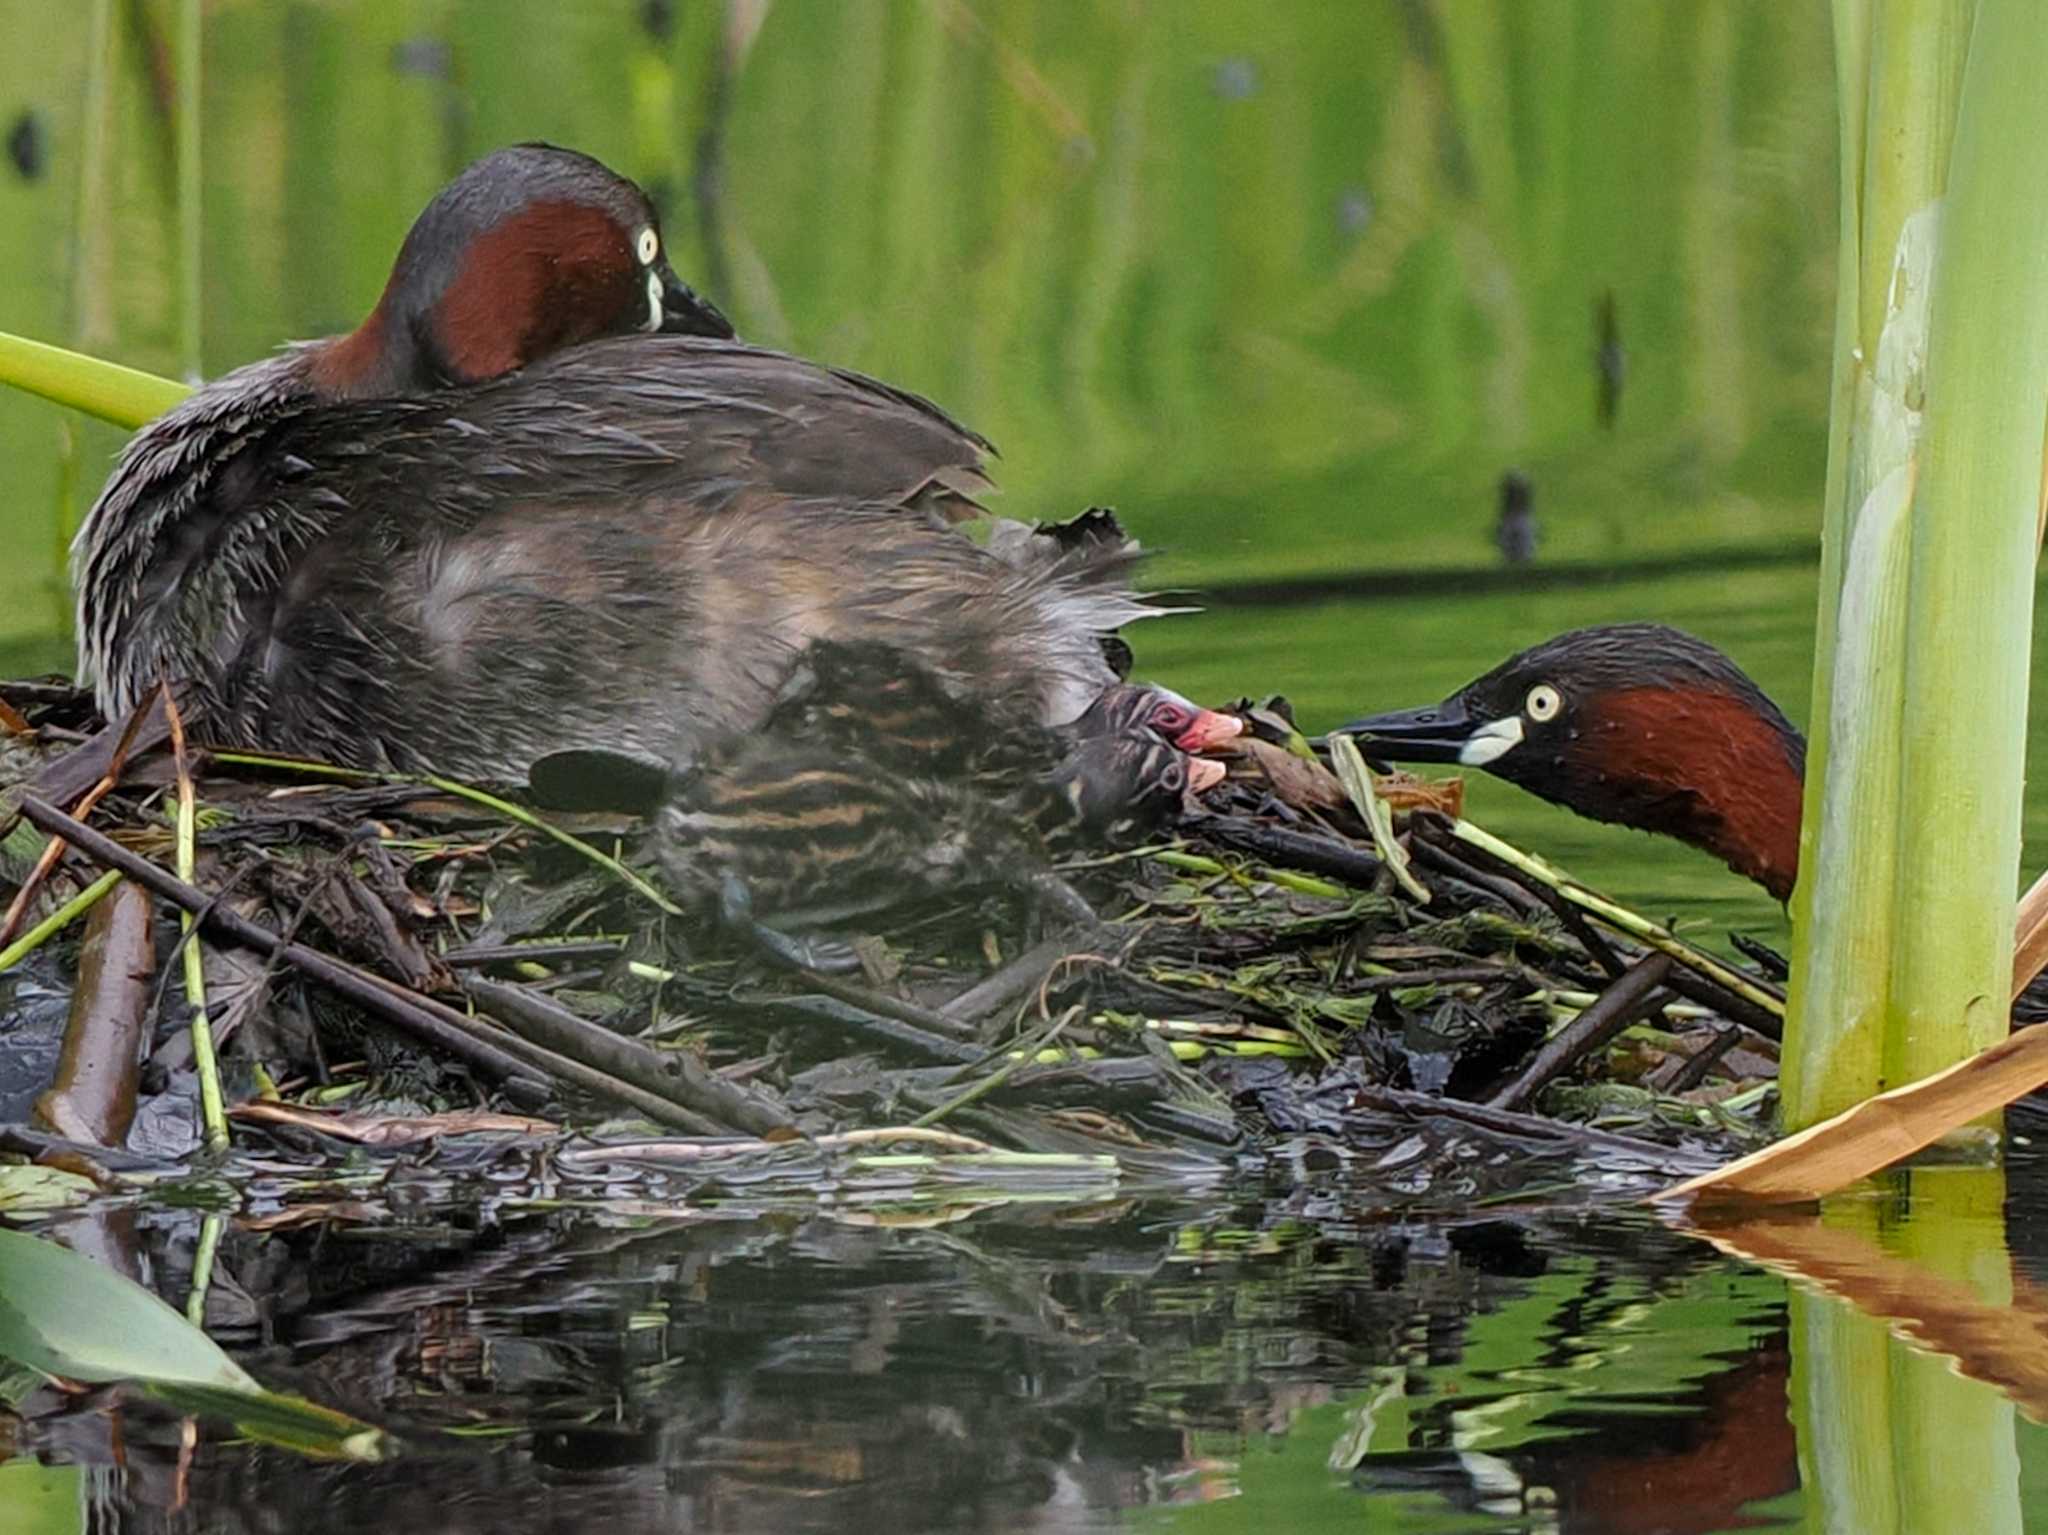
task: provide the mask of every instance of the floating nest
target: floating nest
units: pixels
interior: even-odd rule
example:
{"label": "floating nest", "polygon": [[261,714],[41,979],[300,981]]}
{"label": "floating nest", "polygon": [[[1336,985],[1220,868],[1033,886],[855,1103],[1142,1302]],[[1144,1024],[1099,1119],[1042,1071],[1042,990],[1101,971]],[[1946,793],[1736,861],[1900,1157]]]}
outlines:
{"label": "floating nest", "polygon": [[1249,706],[1228,776],[1166,839],[1061,865],[1102,920],[1036,919],[1009,894],[973,891],[892,911],[855,934],[862,972],[845,978],[779,968],[665,901],[629,817],[544,814],[475,787],[157,745],[145,729],[107,730],[68,685],[0,684],[7,833],[0,890],[14,905],[0,958],[13,1091],[0,1094],[0,1150],[105,1187],[206,1166],[202,1085],[215,1059],[235,1151],[332,1160],[338,1142],[430,1164],[486,1137],[544,1151],[548,1178],[664,1200],[739,1181],[948,1191],[1097,1190],[1284,1167],[1301,1156],[1347,1157],[1422,1200],[1458,1200],[1561,1174],[1641,1193],[1765,1139],[1781,998],[1770,975],[1734,966],[1613,905],[1460,819],[1459,785],[1372,774],[1342,742],[1332,762],[1308,752],[1281,705]]}

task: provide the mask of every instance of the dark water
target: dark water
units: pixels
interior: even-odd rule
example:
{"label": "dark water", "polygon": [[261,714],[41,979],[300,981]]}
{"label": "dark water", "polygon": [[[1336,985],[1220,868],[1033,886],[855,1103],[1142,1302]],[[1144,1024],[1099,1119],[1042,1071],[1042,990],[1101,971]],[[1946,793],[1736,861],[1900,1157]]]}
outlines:
{"label": "dark water", "polygon": [[[211,1329],[263,1376],[410,1431],[420,1452],[383,1467],[319,1467],[208,1435],[187,1469],[180,1528],[839,1531],[1100,1530],[1705,1531],[1814,1528],[1842,1499],[1801,1492],[1800,1457],[1830,1492],[1908,1482],[1941,1456],[1972,1457],[1935,1427],[1873,1447],[1824,1417],[1865,1391],[1913,1423],[1907,1376],[1919,1357],[1869,1318],[1660,1228],[1617,1201],[1456,1209],[1500,1159],[1397,1140],[1345,1165],[1334,1146],[1302,1146],[1268,1178],[1201,1196],[951,1209],[852,1196],[828,1208],[724,1190],[654,1213],[420,1211],[376,1233],[343,1226],[229,1235],[216,1274]],[[149,1407],[62,1410],[43,1392],[14,1440],[26,1457],[0,1467],[0,1501],[35,1477],[66,1499],[122,1511],[121,1528],[156,1528],[179,1498],[176,1423]],[[1894,1197],[1838,1211],[1835,1237],[1862,1222],[1884,1229],[1866,1248],[1938,1291],[1942,1259],[1916,1247],[2019,1243],[2016,1286],[2043,1272],[2039,1199],[2015,1193],[2010,1216],[1918,1233]],[[1901,1522],[1901,1530],[2022,1528],[2048,1509],[2048,1438],[1937,1357],[1927,1360],[1966,1430],[1987,1405],[2018,1458],[2000,1495],[2010,1521]],[[55,1227],[88,1251],[138,1257],[174,1300],[185,1289],[195,1223],[119,1215]],[[1443,1198],[1395,1193],[1434,1161]],[[1885,1275],[1892,1315],[1915,1317],[1911,1286]],[[1866,1383],[1830,1370],[1862,1352]],[[1978,1317],[1937,1336],[1966,1340]],[[2014,1186],[2041,1171],[2022,1156]]]}
{"label": "dark water", "polygon": [[[1160,581],[1216,592],[1212,610],[1135,636],[1142,667],[1206,698],[1287,693],[1308,725],[1438,697],[1514,650],[1574,624],[1659,617],[1722,643],[1801,721],[1809,674],[1833,267],[1833,106],[1826,9],[1759,0],[1156,5],[884,0],[301,0],[205,5],[200,352],[180,344],[169,5],[0,0],[0,326],[165,372],[218,371],[365,313],[412,214],[456,166],[499,143],[542,136],[592,151],[656,190],[673,256],[751,335],[927,391],[1003,444],[1004,511],[1036,517],[1112,502],[1161,554]],[[1107,1528],[1620,1531],[2048,1528],[2048,1447],[1991,1389],[1949,1372],[1946,1353],[1999,1380],[2023,1369],[2040,1237],[2036,1165],[2014,1169],[2011,1220],[1961,1172],[1846,1205],[1798,1259],[1808,1290],[1551,1176],[1554,1200],[1495,1201],[1522,1152],[1445,1150],[1420,1139],[1310,1155],[1214,1193],[946,1211],[856,1201],[688,1199],[661,1213],[448,1209],[396,1178],[395,1229],[230,1227],[210,1324],[264,1377],[415,1430],[464,1425],[478,1437],[384,1468],[325,1468],[207,1436],[182,1480],[172,1421],[36,1395],[0,1424],[0,1526],[157,1528],[1058,1530]],[[0,395],[0,671],[64,664],[62,549],[120,436]],[[1470,786],[1475,819],[1697,935],[1781,929],[1769,901],[1698,853],[1570,817],[1485,779]],[[127,1214],[64,1227],[183,1298],[195,1238],[190,1220]],[[1511,468],[1534,484],[1538,550],[1527,579],[1503,572],[1493,541],[1496,486]],[[1239,602],[1232,590],[1302,578],[1348,581],[1368,596]],[[1889,1333],[1879,1320],[1939,1298],[1946,1308]],[[2048,789],[2034,788],[2027,827],[2048,838]]]}

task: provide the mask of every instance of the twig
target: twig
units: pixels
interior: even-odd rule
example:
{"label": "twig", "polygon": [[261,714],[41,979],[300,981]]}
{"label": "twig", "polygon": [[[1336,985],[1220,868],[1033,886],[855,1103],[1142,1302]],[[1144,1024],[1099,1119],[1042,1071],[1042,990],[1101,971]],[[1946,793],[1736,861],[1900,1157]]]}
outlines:
{"label": "twig", "polygon": [[36,797],[28,796],[21,803],[21,815],[46,833],[63,836],[89,858],[128,877],[199,918],[202,925],[268,955],[274,955],[385,1020],[495,1077],[521,1080],[537,1090],[546,1088],[521,1058],[481,1037],[474,1019],[454,1024],[436,1014],[428,1000],[397,992],[398,988],[353,966],[296,943],[288,943],[260,925],[227,908],[214,906],[208,895]]}
{"label": "twig", "polygon": [[472,945],[443,953],[439,959],[452,970],[471,969],[506,963],[545,962],[616,956],[624,946],[617,938]]}
{"label": "twig", "polygon": [[33,680],[9,679],[0,684],[6,696],[22,708],[43,705],[78,705],[90,702],[90,691],[69,682],[42,682]]}
{"label": "twig", "polygon": [[966,1107],[995,1091],[1019,1072],[1035,1062],[1038,1052],[1050,1046],[1083,1010],[1078,1004],[1065,1010],[1059,1018],[1020,1044],[1007,1061],[995,1071],[975,1081],[959,1093],[935,1106],[912,1121],[913,1126],[920,1128],[932,1127],[962,1108]]}
{"label": "twig", "polygon": [[763,1100],[707,1070],[685,1052],[660,1053],[581,1018],[557,1002],[507,983],[474,976],[464,978],[463,988],[494,1015],[532,1041],[662,1097],[704,1116],[716,1129],[735,1128],[758,1136],[792,1130],[794,1121]]}
{"label": "twig", "polygon": [[1064,959],[1069,951],[1068,939],[1063,936],[1041,943],[1001,968],[949,998],[941,1009],[945,1014],[963,1023],[974,1024],[1030,991]]}
{"label": "twig", "polygon": [[1448,834],[1449,821],[1439,815],[1416,812],[1409,817],[1410,837],[1419,859],[1474,891],[1495,898],[1509,911],[1527,917],[1549,908],[1546,902],[1519,883],[1487,871],[1459,856],[1437,839]]}
{"label": "twig", "polygon": [[1366,891],[1371,889],[1385,868],[1379,858],[1334,837],[1263,825],[1232,816],[1209,816],[1199,821],[1200,834],[1221,844],[1285,866],[1331,877]]}
{"label": "twig", "polygon": [[1601,1047],[1655,1008],[1657,988],[1673,966],[1669,955],[1653,954],[1641,960],[1544,1045],[1516,1079],[1488,1100],[1489,1107],[1517,1110],[1532,1100],[1538,1091],[1580,1059]]}
{"label": "twig", "polygon": [[857,1150],[865,1146],[906,1142],[921,1143],[940,1151],[980,1155],[997,1154],[997,1148],[985,1141],[956,1132],[891,1125],[822,1134],[797,1143],[749,1139],[726,1139],[710,1142],[642,1141],[567,1148],[556,1154],[559,1165],[572,1168],[620,1162],[660,1165],[687,1165],[783,1151],[795,1143],[810,1151]]}
{"label": "twig", "polygon": [[[73,804],[95,784],[110,775],[118,779],[127,761],[163,743],[169,734],[158,693],[150,693],[118,730],[109,725],[71,752],[42,767],[28,785],[28,792],[55,804]],[[12,811],[0,816],[0,835],[11,829],[16,815]]]}
{"label": "twig", "polygon": [[1697,1088],[1712,1069],[1740,1041],[1743,1031],[1739,1025],[1727,1024],[1711,1028],[1712,1037],[1691,1054],[1679,1056],[1661,1068],[1650,1084],[1656,1092],[1675,1096]]}
{"label": "twig", "polygon": [[875,1014],[894,1019],[949,1040],[971,1041],[977,1038],[977,1030],[961,1020],[947,1014],[839,977],[813,972],[804,972],[801,983],[807,988]]}
{"label": "twig", "polygon": [[1353,993],[1369,993],[1415,987],[1511,981],[1524,978],[1520,967],[1486,964],[1473,964],[1432,970],[1402,971],[1353,978],[1346,984]]}
{"label": "twig", "polygon": [[[17,891],[0,925],[0,948],[4,948],[13,937],[33,897],[61,856],[66,845],[62,838],[53,838],[48,841],[30,874]],[[131,712],[122,731],[114,742],[109,766],[78,802],[74,814],[84,820],[101,798],[116,786],[123,770],[130,745],[144,717],[144,709],[156,707],[153,694],[151,704],[139,706]]]}
{"label": "twig", "polygon": [[893,1017],[884,1016],[838,998],[814,993],[787,995],[735,995],[732,999],[737,1005],[771,1009],[852,1029],[868,1039],[920,1056],[929,1061],[954,1065],[972,1065],[984,1057],[979,1047],[965,1044]]}
{"label": "twig", "polygon": [[[1362,1084],[1353,1089],[1352,1098],[1365,1108],[1412,1117],[1441,1117],[1467,1123],[1486,1131],[1532,1141],[1567,1144],[1589,1153],[1624,1154],[1642,1159],[1658,1171],[1716,1167],[1714,1159],[1705,1153],[1661,1145],[1633,1137],[1533,1115],[1401,1089]],[[1655,1197],[1662,1198],[1679,1190],[1669,1190]]]}
{"label": "twig", "polygon": [[1744,1001],[1776,1017],[1783,1017],[1784,998],[1656,924],[1582,885],[1546,862],[1519,850],[1466,821],[1454,821],[1452,831],[1461,840],[1508,865],[1531,880],[1556,890],[1564,899],[1651,948],[1659,950]]}

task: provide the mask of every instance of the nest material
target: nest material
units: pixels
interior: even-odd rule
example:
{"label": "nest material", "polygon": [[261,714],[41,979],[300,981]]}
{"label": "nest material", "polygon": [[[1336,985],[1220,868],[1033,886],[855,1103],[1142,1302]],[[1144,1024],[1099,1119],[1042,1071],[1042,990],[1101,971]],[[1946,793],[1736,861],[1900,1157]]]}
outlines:
{"label": "nest material", "polygon": [[[1741,1140],[1746,1123],[1716,1106],[1773,1073],[1768,986],[1603,928],[1558,885],[1462,836],[1454,787],[1383,779],[1394,836],[1377,844],[1344,784],[1290,741],[1285,715],[1245,711],[1255,725],[1226,784],[1164,844],[1073,860],[1061,869],[1104,917],[1091,931],[1043,924],[1008,894],[970,890],[888,912],[856,935],[867,972],[857,981],[786,972],[724,941],[714,925],[664,912],[592,853],[634,862],[639,823],[613,816],[558,817],[548,834],[448,788],[212,763],[198,777],[200,865],[189,883],[169,873],[168,760],[133,754],[37,900],[50,907],[111,865],[157,891],[167,954],[171,906],[198,911],[207,951],[249,959],[232,1003],[212,1010],[227,1055],[261,1067],[289,1100],[371,1073],[364,1099],[449,1111],[499,1105],[587,1124],[623,1109],[687,1134],[789,1140],[918,1122],[1019,1151],[1110,1153],[1125,1167],[1187,1168],[1306,1134],[1352,1139],[1387,1115],[1446,1119],[1476,1135],[1562,1142],[1597,1156],[1633,1152],[1682,1172],[1699,1143]],[[45,832],[65,827],[48,800],[75,797],[84,768],[58,760],[90,723],[80,698],[43,684],[4,690],[47,750],[33,777],[10,797]],[[162,1003],[145,1087],[174,1082],[190,1058],[174,987],[157,987]]]}

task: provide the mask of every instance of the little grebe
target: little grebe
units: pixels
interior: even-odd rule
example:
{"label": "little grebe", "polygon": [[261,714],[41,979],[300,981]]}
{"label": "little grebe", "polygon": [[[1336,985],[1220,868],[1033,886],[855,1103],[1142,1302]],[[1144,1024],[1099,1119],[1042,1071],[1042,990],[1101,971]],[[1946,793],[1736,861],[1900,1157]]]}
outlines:
{"label": "little grebe", "polygon": [[1375,715],[1341,727],[1367,754],[1396,760],[1458,763],[1482,768],[1590,818],[1674,836],[1719,857],[1781,901],[1789,898],[1797,873],[1806,742],[1772,701],[1722,652],[1687,633],[1658,624],[1633,623],[1574,630],[1523,651],[1431,707]]}
{"label": "little grebe", "polygon": [[1009,532],[980,547],[946,527],[976,510],[989,444],[922,399],[873,380],[732,341],[724,317],[673,279],[645,196],[586,156],[528,145],[481,160],[434,200],[409,235],[377,310],[351,335],[296,347],[218,379],[136,435],[75,544],[81,664],[113,717],[166,678],[182,688],[210,738],[347,762],[522,780],[540,757],[597,746],[683,770],[711,742],[758,725],[809,643],[874,639],[921,659],[954,695],[985,700],[1018,721],[1065,725],[1117,680],[1103,636],[1159,610],[1129,588],[1137,549],[1110,520],[1071,540]]}

